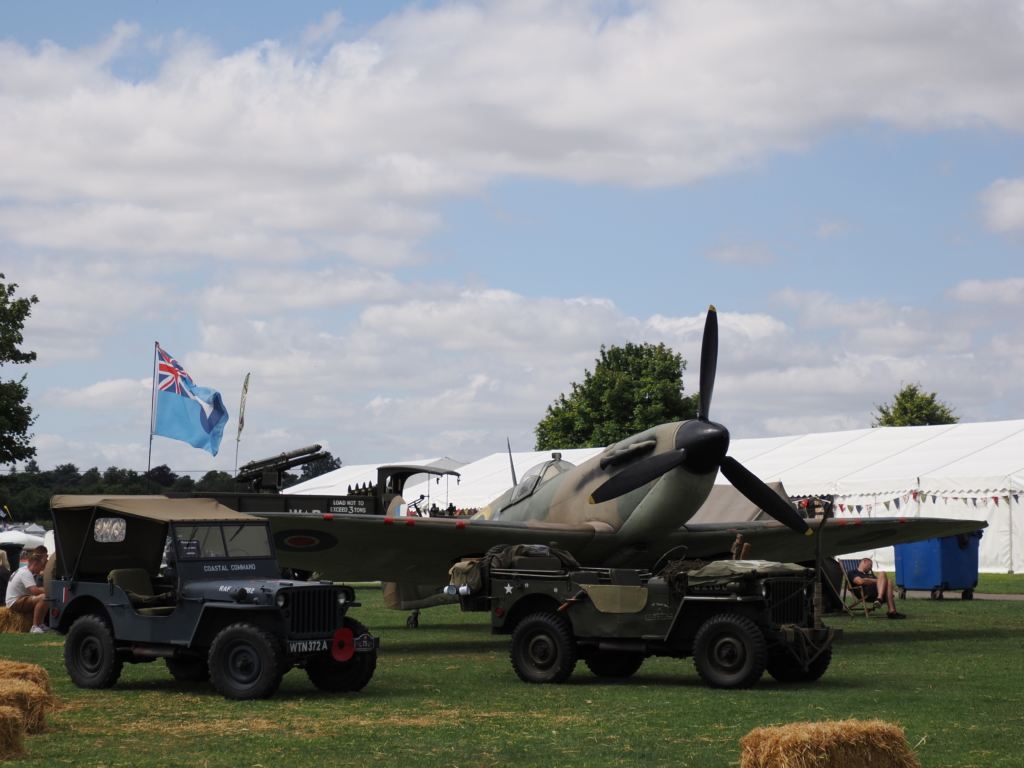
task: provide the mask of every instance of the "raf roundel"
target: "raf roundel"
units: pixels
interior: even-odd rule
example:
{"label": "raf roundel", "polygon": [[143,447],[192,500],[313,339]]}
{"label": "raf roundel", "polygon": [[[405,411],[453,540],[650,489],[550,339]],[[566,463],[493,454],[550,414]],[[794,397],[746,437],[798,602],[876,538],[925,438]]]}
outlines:
{"label": "raf roundel", "polygon": [[328,550],[338,545],[338,539],[331,534],[322,531],[290,529],[291,530],[280,531],[274,534],[275,544],[278,550],[288,552],[315,552]]}

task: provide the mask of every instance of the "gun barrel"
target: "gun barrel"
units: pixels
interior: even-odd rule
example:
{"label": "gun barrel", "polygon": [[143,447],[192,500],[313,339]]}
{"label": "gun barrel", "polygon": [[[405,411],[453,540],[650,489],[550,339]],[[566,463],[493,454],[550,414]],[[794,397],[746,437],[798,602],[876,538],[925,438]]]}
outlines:
{"label": "gun barrel", "polygon": [[322,446],[319,443],[303,448],[279,454],[279,455],[259,460],[255,460],[248,463],[239,468],[240,473],[251,472],[257,470],[269,469],[273,465],[293,458],[315,453],[320,450]]}

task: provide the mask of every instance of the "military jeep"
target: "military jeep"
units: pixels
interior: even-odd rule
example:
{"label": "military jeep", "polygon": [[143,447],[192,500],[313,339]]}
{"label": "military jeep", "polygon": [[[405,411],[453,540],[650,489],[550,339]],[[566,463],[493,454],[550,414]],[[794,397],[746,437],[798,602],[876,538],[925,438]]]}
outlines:
{"label": "military jeep", "polygon": [[561,683],[568,679],[580,659],[599,677],[628,678],[651,656],[692,657],[700,678],[710,687],[730,689],[753,687],[766,669],[779,682],[813,682],[823,675],[831,662],[833,642],[841,631],[822,626],[814,611],[815,571],[799,565],[757,561],[673,561],[655,575],[643,570],[581,567],[566,553],[533,544],[492,549],[480,562],[463,561],[452,569],[449,593],[458,595],[464,611],[490,611],[493,633],[511,634],[511,663],[520,679],[532,683]]}
{"label": "military jeep", "polygon": [[171,676],[182,681],[212,681],[216,690],[228,699],[264,699],[274,695],[284,674],[295,666],[303,669],[317,689],[344,693],[362,689],[374,675],[378,642],[361,623],[347,615],[349,608],[360,606],[351,587],[324,582],[308,583],[282,579],[269,529],[265,520],[230,510],[209,499],[171,499],[155,496],[55,496],[51,501],[56,547],[54,572],[49,587],[49,627],[66,636],[64,659],[70,679],[81,688],[109,688],[117,682],[124,663],[150,662],[163,657]]}

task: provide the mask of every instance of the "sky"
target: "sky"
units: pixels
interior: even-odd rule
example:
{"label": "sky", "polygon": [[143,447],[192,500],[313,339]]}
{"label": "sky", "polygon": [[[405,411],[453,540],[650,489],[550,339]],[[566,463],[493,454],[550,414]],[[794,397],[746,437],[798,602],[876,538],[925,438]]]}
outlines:
{"label": "sky", "polygon": [[[918,382],[969,422],[1024,418],[1024,8],[1021,2],[777,0],[358,3],[182,2],[0,3],[0,273],[38,300],[24,333],[37,362],[0,369],[4,380],[27,373],[39,465],[147,468],[154,341],[175,357],[198,384],[220,390],[231,417],[218,457],[162,437],[153,438],[151,460],[181,473],[231,469],[240,463],[319,442],[348,465],[448,455],[465,463],[505,448],[529,450],[546,407],[592,367],[602,345],[662,341],[686,358],[685,391],[696,391],[701,330],[708,305],[718,307],[722,340],[712,416],[739,438],[863,428],[903,384]],[[252,372],[241,443],[234,440],[242,380]]]}

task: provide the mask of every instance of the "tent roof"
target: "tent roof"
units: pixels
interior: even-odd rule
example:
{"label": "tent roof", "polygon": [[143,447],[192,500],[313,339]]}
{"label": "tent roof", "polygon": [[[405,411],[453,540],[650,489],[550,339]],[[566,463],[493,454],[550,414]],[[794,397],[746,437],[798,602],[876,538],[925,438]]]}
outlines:
{"label": "tent roof", "polygon": [[[917,490],[926,492],[981,491],[1004,492],[1023,489],[1019,477],[1024,472],[1024,420],[915,427],[887,427],[791,437],[738,440],[732,442],[730,454],[764,481],[781,480],[793,495],[834,494],[845,496],[895,493]],[[717,483],[727,482],[720,476]]]}
{"label": "tent roof", "polygon": [[95,506],[107,511],[166,522],[185,521],[189,522],[205,521],[250,522],[258,518],[231,510],[212,499],[193,498],[187,499],[171,499],[161,496],[56,495],[51,500],[51,509],[90,509]]}
{"label": "tent roof", "polygon": [[[346,493],[349,486],[356,486],[364,483],[375,484],[378,478],[377,471],[379,466],[386,465],[382,464],[348,465],[295,485],[287,489],[287,493],[314,495],[342,495]],[[464,464],[448,457],[393,462],[388,465],[396,465],[430,467],[453,470],[459,469]],[[422,483],[426,476],[413,475],[406,484],[407,489],[411,484]]]}

